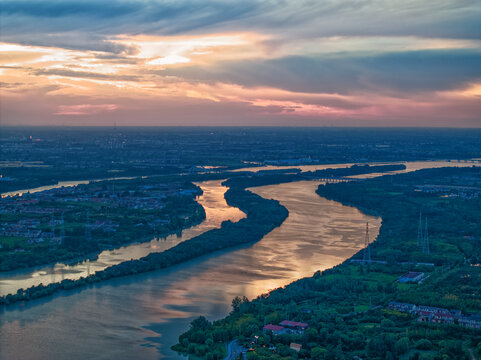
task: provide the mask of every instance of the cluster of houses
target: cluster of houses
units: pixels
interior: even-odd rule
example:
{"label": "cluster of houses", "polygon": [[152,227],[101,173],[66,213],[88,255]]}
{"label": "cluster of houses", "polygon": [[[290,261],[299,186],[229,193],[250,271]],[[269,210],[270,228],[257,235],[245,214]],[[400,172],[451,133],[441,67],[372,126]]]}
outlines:
{"label": "cluster of houses", "polygon": [[5,236],[17,237],[38,238],[41,234],[41,230],[37,229],[40,224],[40,220],[30,219],[23,219],[15,223],[11,224],[5,223],[1,225],[0,231],[0,235]]}
{"label": "cluster of houses", "polygon": [[124,197],[110,196],[112,197],[93,197],[83,200],[86,200],[98,203],[107,204],[111,207],[119,208],[138,209],[151,210],[155,210],[162,209],[165,205],[165,197],[152,196],[146,197],[138,197],[134,196]]}
{"label": "cluster of houses", "polygon": [[[307,323],[293,321],[287,320],[283,320],[278,325],[272,324],[268,324],[263,327],[263,332],[266,334],[271,334],[276,336],[285,334],[294,335],[302,335],[308,327]],[[289,348],[295,351],[298,352],[302,349],[302,344],[291,342]],[[247,351],[255,351],[255,347],[257,343],[259,336],[254,336],[251,342],[251,348]],[[276,352],[276,346],[272,345],[269,345],[269,350]]]}
{"label": "cluster of houses", "polygon": [[105,232],[115,232],[119,226],[119,224],[115,223],[108,219],[101,219],[93,222],[89,227],[93,230],[101,230]]}
{"label": "cluster of houses", "polygon": [[263,327],[264,334],[270,331],[273,335],[292,334],[302,335],[307,327],[308,329],[308,324],[306,323],[285,320],[276,325],[272,324],[268,324]]}
{"label": "cluster of houses", "polygon": [[418,321],[423,322],[427,322],[443,324],[458,324],[470,328],[481,329],[481,314],[465,315],[464,316],[460,310],[455,310],[414,304],[395,302],[390,302],[387,308],[394,310],[418,315]]}
{"label": "cluster of houses", "polygon": [[481,188],[477,187],[467,186],[462,186],[440,185],[431,185],[428,184],[424,185],[415,185],[415,191],[429,193],[442,193],[441,197],[450,198],[455,198],[472,199],[481,197]]}
{"label": "cluster of houses", "polygon": [[7,213],[23,213],[50,214],[62,211],[57,208],[44,206],[40,207],[32,206],[42,201],[48,201],[77,202],[86,201],[107,204],[112,207],[122,207],[132,209],[156,210],[165,207],[165,199],[169,196],[190,196],[194,197],[200,194],[199,189],[182,189],[182,184],[178,182],[174,183],[166,184],[145,185],[136,190],[121,193],[115,192],[113,188],[108,190],[103,189],[99,186],[93,187],[75,186],[55,188],[21,196],[13,196],[2,198],[0,202],[0,212]]}
{"label": "cluster of houses", "polygon": [[27,243],[31,244],[36,243],[40,243],[48,239],[50,240],[54,239],[54,234],[50,232],[43,231],[37,228],[41,224],[39,220],[35,219],[22,219],[17,222],[12,224],[4,223],[0,225],[0,236],[13,237],[18,237],[27,238]]}
{"label": "cluster of houses", "polygon": [[[76,186],[55,188],[21,196],[8,196],[0,199],[0,213],[7,213],[49,215],[59,214],[65,211],[65,207],[60,208],[52,206],[37,206],[41,202],[70,202],[86,201],[107,204],[112,207],[133,209],[158,210],[165,206],[167,196],[189,196],[194,197],[200,194],[199,189],[183,189],[180,182],[175,183],[147,185],[140,187],[136,190],[126,191],[122,193],[103,189],[99,186],[86,187],[82,185]],[[0,236],[28,238],[27,243],[38,243],[48,239],[54,239],[56,235],[52,232],[47,232],[39,230],[40,221],[35,219],[23,219],[15,223],[8,223],[0,224]],[[100,219],[90,225],[92,230],[101,230],[107,232],[116,232],[119,225],[107,220]],[[169,224],[171,220],[158,220],[153,226]],[[51,227],[58,225],[50,223]]]}
{"label": "cluster of houses", "polygon": [[310,164],[314,161],[318,161],[316,160],[312,160],[310,156],[308,156],[304,158],[292,159],[288,159],[270,160],[266,160],[263,162],[267,165],[289,165],[289,166],[293,165],[297,165]]}

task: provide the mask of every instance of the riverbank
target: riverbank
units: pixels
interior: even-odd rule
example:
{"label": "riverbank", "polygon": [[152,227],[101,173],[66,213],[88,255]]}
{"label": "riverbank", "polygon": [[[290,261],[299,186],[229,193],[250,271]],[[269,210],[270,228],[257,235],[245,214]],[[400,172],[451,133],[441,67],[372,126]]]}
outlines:
{"label": "riverbank", "polygon": [[[67,358],[78,360],[101,353],[106,357],[127,360],[132,358],[177,360],[182,358],[169,347],[177,342],[179,334],[188,329],[190,321],[202,314],[209,319],[224,318],[230,311],[230,301],[236,296],[246,296],[250,299],[303,277],[312,275],[316,270],[329,268],[345,260],[361,248],[363,241],[362,236],[366,221],[370,222],[372,237],[376,236],[381,220],[361,214],[357,209],[317,196],[315,192],[319,183],[314,181],[295,182],[247,189],[266,199],[277,199],[289,212],[289,216],[282,224],[257,242],[229,248],[202,256],[162,270],[114,279],[71,291],[63,291],[49,297],[0,308],[0,359],[21,358],[25,360],[48,360],[52,358]],[[13,338],[31,338],[29,343],[19,347],[13,339]],[[113,335],[104,329],[122,329]]]}
{"label": "riverbank", "polygon": [[[467,316],[481,312],[481,271],[479,266],[481,246],[474,240],[481,232],[479,221],[480,206],[475,194],[466,194],[463,186],[470,183],[471,188],[479,188],[480,168],[461,169],[436,169],[351,183],[331,184],[319,187],[319,194],[333,200],[367,209],[382,216],[383,222],[378,240],[370,246],[370,259],[363,263],[364,251],[333,268],[295,282],[251,301],[238,299],[233,310],[227,318],[212,323],[203,321],[202,329],[197,326],[201,322],[193,323],[189,331],[180,336],[176,350],[189,352],[203,358],[220,358],[214,345],[212,353],[205,345],[208,338],[218,345],[221,341],[215,334],[223,333],[226,340],[237,339],[241,345],[247,345],[254,350],[248,356],[254,358],[291,358],[338,359],[355,356],[372,359],[401,358],[463,358],[472,349],[477,349],[478,330],[447,323],[420,322],[418,317],[387,308],[390,300],[462,311]],[[273,336],[261,330],[266,323],[278,325],[284,319],[307,323],[309,329],[296,334]],[[419,209],[423,211],[423,230],[425,225],[425,215],[429,220],[430,251],[425,251],[417,243]],[[401,283],[396,280],[406,272],[424,272],[425,280],[419,283]],[[424,184],[436,184],[441,191],[415,191]],[[457,185],[462,190],[458,196],[444,196],[446,191],[450,194]],[[297,352],[289,348],[289,343],[301,344],[301,351]],[[205,340],[195,341],[200,330]],[[274,354],[268,347],[277,349]]]}
{"label": "riverbank", "polygon": [[0,299],[0,303],[9,304],[19,301],[24,301],[50,295],[58,291],[71,289],[85,286],[89,284],[112,278],[165,268],[210,252],[241,244],[257,241],[274,228],[280,225],[287,216],[287,210],[276,201],[263,199],[258,196],[239,188],[230,188],[225,195],[228,204],[239,208],[249,216],[236,223],[224,222],[220,229],[211,230],[194,238],[181,243],[161,253],[153,253],[138,260],[127,261],[110,267],[74,281],[66,279],[61,282],[47,285],[40,285],[18,291],[17,294],[10,294]]}
{"label": "riverbank", "polygon": [[[232,226],[227,223],[222,226],[223,230],[219,233],[208,233],[212,238],[208,240],[201,238],[188,244],[195,246],[200,245],[195,249],[188,249],[188,245],[179,245],[169,250],[166,254],[160,253],[152,254],[138,260],[129,261],[100,270],[93,274],[88,275],[73,280],[66,279],[54,284],[41,284],[20,290],[18,294],[9,294],[0,300],[7,304],[12,302],[45,296],[62,289],[66,290],[107,279],[147,271],[151,271],[178,263],[206,253],[210,251],[214,251],[235,245],[243,244],[260,240],[263,236],[283,222],[277,222],[283,215],[276,215],[271,219],[261,217],[262,200],[251,200],[258,204],[255,210],[247,203],[240,201],[242,205],[254,212],[260,220],[253,219],[254,227],[246,226],[246,230],[241,228],[243,224]],[[252,177],[237,173],[234,178],[229,179],[226,184],[232,188],[226,193],[226,200],[236,202],[242,197],[239,191],[251,186],[257,186],[269,184],[277,184],[285,182],[298,181],[320,177],[327,177],[331,178],[382,171],[392,171],[405,168],[405,165],[393,165],[373,166],[365,165],[359,166],[355,165],[348,168],[327,169],[304,174],[298,173],[276,173],[275,175],[267,174]],[[240,230],[244,232],[244,239],[239,233],[234,241],[229,231],[235,232]],[[270,205],[264,201],[265,209],[265,216],[269,213]],[[210,244],[207,248],[205,245],[209,240],[215,241],[217,245]],[[145,179],[147,185],[157,179]],[[211,177],[216,175],[210,174],[202,177]],[[263,229],[256,233],[255,229]],[[178,255],[178,251],[182,251],[182,255]]]}
{"label": "riverbank", "polygon": [[160,252],[168,249],[183,241],[190,239],[212,229],[221,227],[223,221],[228,220],[235,222],[246,216],[239,209],[229,206],[226,202],[224,195],[228,188],[222,185],[220,180],[215,180],[196,183],[202,190],[202,195],[198,196],[196,200],[198,206],[202,208],[206,219],[199,224],[169,236],[164,239],[153,238],[145,242],[135,243],[110,250],[105,250],[101,252],[96,260],[82,262],[71,266],[60,263],[50,266],[37,267],[31,270],[19,270],[12,273],[0,273],[0,296],[16,293],[18,289],[22,288],[26,289],[41,284],[46,285],[66,279],[75,280],[92,274],[107,267],[129,260],[142,258],[153,252]]}

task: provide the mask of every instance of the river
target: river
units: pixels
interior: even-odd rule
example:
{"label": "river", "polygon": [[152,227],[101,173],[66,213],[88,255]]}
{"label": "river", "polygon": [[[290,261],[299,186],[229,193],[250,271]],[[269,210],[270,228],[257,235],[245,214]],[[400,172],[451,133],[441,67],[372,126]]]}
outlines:
{"label": "river", "polygon": [[134,177],[111,177],[113,178],[108,178],[85,180],[78,180],[60,181],[55,184],[47,185],[42,186],[33,188],[18,190],[11,191],[2,193],[0,197],[17,196],[21,196],[27,193],[34,193],[54,189],[65,187],[69,187],[76,186],[82,184],[87,184],[95,182],[107,181],[116,180],[128,180],[136,178]]}
{"label": "river", "polygon": [[246,216],[237,208],[229,206],[226,202],[224,196],[227,188],[222,185],[223,179],[198,183],[204,193],[196,199],[203,206],[207,218],[199,225],[183,230],[181,236],[173,235],[160,239],[155,238],[150,241],[132,244],[117,249],[101,251],[96,260],[87,260],[71,265],[60,263],[28,269],[0,273],[0,295],[6,295],[12,293],[16,293],[18,289],[26,288],[43,283],[45,285],[67,279],[75,280],[111,266],[132,259],[138,259],[154,252],[162,252],[184,241],[199,235],[204,232],[221,226],[222,222],[228,220],[235,222]]}
{"label": "river", "polygon": [[[472,159],[470,160],[444,160],[422,161],[394,162],[390,162],[382,163],[384,162],[374,163],[370,162],[362,163],[324,164],[308,165],[294,165],[290,166],[278,165],[270,165],[254,167],[248,167],[231,170],[235,172],[247,171],[254,172],[273,170],[298,169],[302,172],[322,170],[329,169],[329,168],[334,169],[349,167],[353,165],[381,165],[402,164],[406,165],[406,169],[397,171],[389,172],[393,174],[409,172],[429,168],[452,167],[458,166],[459,167],[465,167],[475,165],[479,166],[481,164],[481,160],[477,159]],[[366,175],[364,174],[356,177],[373,177],[383,175],[379,173],[373,173]]]}
{"label": "river", "polygon": [[[205,315],[210,319],[219,319],[229,312],[231,299],[237,295],[251,298],[305,276],[310,276],[316,271],[332,267],[352,255],[362,247],[366,220],[370,225],[371,240],[376,238],[380,225],[380,219],[363,214],[356,209],[320,197],[315,193],[318,183],[305,181],[256,188],[251,190],[263,197],[278,199],[289,211],[289,216],[283,224],[255,244],[212,254],[164,270],[123,278],[114,279],[82,289],[61,293],[51,297],[4,308],[0,314],[0,360],[87,359],[176,359],[182,357],[170,350],[170,346],[175,343],[179,334],[187,329],[190,321],[198,315]],[[450,166],[471,166],[466,164],[422,162],[410,165],[407,170],[429,167]]]}
{"label": "river", "polygon": [[196,316],[203,314],[214,320],[228,314],[231,299],[237,295],[252,298],[277,287],[285,285],[299,278],[312,275],[315,271],[329,268],[355,253],[363,246],[365,222],[369,221],[372,239],[376,238],[381,219],[365,215],[356,209],[319,197],[315,192],[318,182],[297,182],[285,184],[261,187],[252,190],[264,197],[278,199],[289,211],[289,216],[283,224],[253,245],[214,254],[164,270],[123,278],[115,279],[84,289],[61,293],[52,297],[9,307],[0,315],[0,359],[16,360],[77,359],[155,359],[162,357],[173,359],[180,357],[169,349],[180,333],[188,328],[188,323]]}

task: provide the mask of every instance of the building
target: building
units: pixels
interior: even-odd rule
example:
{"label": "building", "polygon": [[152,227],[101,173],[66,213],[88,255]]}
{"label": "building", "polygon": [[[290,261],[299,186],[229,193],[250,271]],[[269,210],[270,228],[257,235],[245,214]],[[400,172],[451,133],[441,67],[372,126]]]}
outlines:
{"label": "building", "polygon": [[295,352],[300,352],[300,351],[302,347],[302,345],[297,343],[290,343],[290,349],[297,351]]}
{"label": "building", "polygon": [[409,272],[399,277],[398,280],[399,283],[411,283],[409,282],[415,283],[419,283],[424,277],[424,273],[420,272]]}
{"label": "building", "polygon": [[282,326],[270,324],[266,325],[263,328],[264,333],[269,332],[267,331],[272,331],[273,335],[278,335],[286,333],[286,329]]}
{"label": "building", "polygon": [[436,313],[432,316],[432,320],[431,321],[435,323],[446,324],[454,324],[454,319],[455,321],[454,315],[450,314],[442,313]]}
{"label": "building", "polygon": [[428,322],[442,324],[458,324],[461,326],[478,329],[481,329],[481,314],[462,315],[461,310],[453,309],[449,309],[429,306],[395,302],[390,302],[388,306],[389,309],[397,310],[403,312],[416,314],[418,317],[418,321],[423,322]]}
{"label": "building", "polygon": [[287,332],[288,333],[299,334],[303,334],[304,330],[308,328],[308,324],[306,323],[285,320],[278,324],[286,328]]}
{"label": "building", "polygon": [[388,308],[393,310],[397,310],[401,312],[414,312],[416,308],[417,307],[413,304],[396,302],[390,302],[388,306]]}
{"label": "building", "polygon": [[304,329],[308,328],[308,324],[306,323],[285,320],[281,322],[280,325],[285,327],[299,329],[306,330]]}
{"label": "building", "polygon": [[458,319],[458,323],[463,326],[471,328],[480,329],[481,329],[481,313],[477,315],[463,316]]}
{"label": "building", "polygon": [[457,318],[458,317],[462,316],[462,312],[459,310],[454,310],[436,307],[421,305],[420,305],[416,307],[416,312],[422,311],[426,311],[431,313],[434,314],[441,314],[452,315]]}

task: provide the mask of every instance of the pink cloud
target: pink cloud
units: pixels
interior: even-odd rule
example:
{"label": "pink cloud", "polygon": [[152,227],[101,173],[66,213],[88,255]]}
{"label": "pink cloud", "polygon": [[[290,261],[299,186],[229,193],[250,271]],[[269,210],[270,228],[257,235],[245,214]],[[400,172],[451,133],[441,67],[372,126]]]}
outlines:
{"label": "pink cloud", "polygon": [[89,115],[107,112],[115,111],[118,107],[117,105],[113,104],[80,104],[78,105],[59,105],[56,113],[55,111],[55,115]]}

